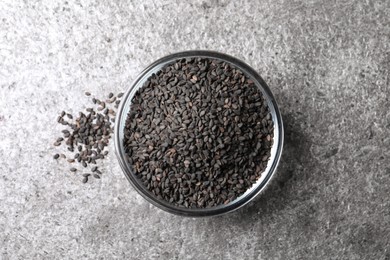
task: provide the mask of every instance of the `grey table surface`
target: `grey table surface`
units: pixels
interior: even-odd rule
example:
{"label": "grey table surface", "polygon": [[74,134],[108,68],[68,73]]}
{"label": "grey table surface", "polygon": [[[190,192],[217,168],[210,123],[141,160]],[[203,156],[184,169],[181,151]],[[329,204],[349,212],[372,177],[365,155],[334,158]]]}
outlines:
{"label": "grey table surface", "polygon": [[[106,1],[25,1],[1,0],[0,8],[0,259],[390,259],[390,100],[389,72],[390,68],[390,0],[325,1],[310,0],[218,1]],[[64,109],[73,113],[86,108],[91,102],[83,93],[88,90],[100,97],[125,90],[142,69],[158,58],[178,50],[203,49],[220,51],[238,57],[252,66],[262,75],[274,93],[284,118],[286,144],[279,169],[268,189],[252,204],[235,213],[220,217],[201,219],[184,218],[166,213],[150,205],[129,185],[118,165],[111,142],[109,155],[102,165],[103,178],[82,185],[80,174],[71,174],[65,161],[54,161],[51,156],[58,151],[52,144],[62,128],[55,122],[58,114]]]}

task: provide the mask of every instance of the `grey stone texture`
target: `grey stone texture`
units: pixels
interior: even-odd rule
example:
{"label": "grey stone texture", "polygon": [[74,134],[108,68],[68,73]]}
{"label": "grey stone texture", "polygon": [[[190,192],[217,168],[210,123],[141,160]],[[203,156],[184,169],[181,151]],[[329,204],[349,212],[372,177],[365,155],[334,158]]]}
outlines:
{"label": "grey stone texture", "polygon": [[[160,1],[89,0],[37,1],[1,0],[0,8],[0,259],[274,259],[390,259],[390,100],[389,72],[390,68],[390,0],[321,1],[317,0]],[[200,219],[185,218],[165,213],[146,202],[127,182],[118,164],[111,143],[109,156],[102,165],[103,177],[85,184],[81,184],[81,173],[69,173],[67,162],[53,160],[52,156],[59,150],[52,146],[62,127],[56,124],[56,117],[63,109],[75,113],[91,104],[83,92],[90,91],[98,97],[125,90],[140,71],[156,59],[174,52],[192,49],[204,49],[220,51],[241,59],[255,68],[269,84],[279,104],[284,119],[286,143],[278,172],[269,187],[256,201],[235,213],[220,217]]]}

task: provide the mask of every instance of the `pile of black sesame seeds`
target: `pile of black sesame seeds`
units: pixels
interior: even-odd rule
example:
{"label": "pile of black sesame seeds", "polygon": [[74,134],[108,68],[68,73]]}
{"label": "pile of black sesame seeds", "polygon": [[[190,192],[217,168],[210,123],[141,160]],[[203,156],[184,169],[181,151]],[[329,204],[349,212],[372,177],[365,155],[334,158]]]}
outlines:
{"label": "pile of black sesame seeds", "polygon": [[[67,127],[62,132],[63,137],[58,137],[54,144],[57,147],[65,145],[70,155],[66,156],[65,153],[58,153],[53,156],[54,160],[64,159],[71,164],[78,163],[81,167],[86,168],[91,165],[90,173],[82,173],[82,183],[88,182],[89,177],[92,176],[97,179],[101,178],[102,173],[98,168],[98,160],[102,160],[108,155],[108,151],[107,147],[113,133],[116,111],[119,105],[123,93],[115,95],[111,92],[105,102],[92,97],[92,101],[98,108],[89,107],[83,112],[79,112],[77,116],[71,114],[64,111],[56,118],[58,123]],[[78,167],[74,166],[69,169],[73,173],[78,171]],[[91,96],[91,92],[85,92],[85,96]]]}
{"label": "pile of black sesame seeds", "polygon": [[127,156],[127,160],[135,174],[147,190],[159,200],[163,200],[179,207],[192,208],[209,208],[230,203],[242,195],[257,182],[265,170],[270,159],[274,128],[272,117],[267,103],[260,90],[246,74],[232,64],[221,61],[204,58],[185,58],[168,64],[152,75],[148,79],[133,97],[124,132],[125,137],[123,143]]}

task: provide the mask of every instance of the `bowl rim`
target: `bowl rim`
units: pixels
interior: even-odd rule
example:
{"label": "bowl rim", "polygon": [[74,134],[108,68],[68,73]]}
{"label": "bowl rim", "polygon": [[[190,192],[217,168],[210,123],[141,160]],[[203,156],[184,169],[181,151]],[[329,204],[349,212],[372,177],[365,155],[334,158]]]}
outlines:
{"label": "bowl rim", "polygon": [[[118,110],[115,122],[114,137],[115,152],[120,165],[125,176],[130,183],[140,195],[153,205],[165,211],[178,215],[192,217],[202,217],[222,215],[239,209],[254,199],[259,194],[263,191],[275,173],[280,160],[283,148],[284,138],[284,131],[282,119],[277,103],[269,87],[257,72],[250,66],[244,62],[236,58],[226,54],[214,51],[204,50],[193,50],[174,53],[163,57],[150,64],[134,79],[122,97]],[[261,91],[270,109],[274,126],[274,140],[271,150],[271,157],[268,162],[266,170],[261,174],[262,177],[249,189],[241,196],[226,205],[220,205],[215,207],[198,209],[200,208],[189,209],[182,207],[178,207],[165,201],[159,199],[149,192],[132,172],[125,158],[125,152],[123,148],[123,124],[126,120],[128,112],[125,112],[126,105],[130,105],[131,100],[136,90],[142,86],[145,79],[165,65],[179,59],[188,58],[199,57],[222,60],[229,63],[242,70],[245,74],[251,78]]]}

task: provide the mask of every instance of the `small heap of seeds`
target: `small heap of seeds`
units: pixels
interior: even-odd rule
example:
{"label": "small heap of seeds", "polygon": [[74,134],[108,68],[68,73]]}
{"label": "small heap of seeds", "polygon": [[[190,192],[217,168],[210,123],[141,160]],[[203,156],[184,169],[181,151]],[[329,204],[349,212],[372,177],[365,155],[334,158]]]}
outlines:
{"label": "small heap of seeds", "polygon": [[189,58],[179,60],[164,67],[149,78],[133,97],[131,108],[126,121],[124,145],[128,161],[134,173],[148,190],[158,198],[179,207],[194,208],[207,208],[229,203],[247,191],[260,177],[267,165],[273,140],[273,121],[267,104],[258,88],[241,70],[230,64],[222,61],[203,58]]}
{"label": "small heap of seeds", "polygon": [[[87,168],[89,164],[96,165],[98,160],[104,159],[108,152],[105,148],[107,147],[113,131],[113,125],[116,113],[114,109],[117,109],[123,94],[122,92],[116,96],[111,92],[105,102],[95,98],[92,98],[92,102],[99,107],[95,110],[94,108],[88,108],[83,112],[79,112],[77,117],[63,111],[57,119],[57,122],[67,127],[67,129],[62,130],[63,137],[59,137],[54,143],[54,146],[59,146],[64,143],[71,155],[67,160],[70,163],[79,163],[82,167]],[[98,170],[98,166],[93,166],[91,170],[92,173],[84,173],[82,182],[86,183],[90,175],[97,179],[100,179],[102,172]],[[62,158],[66,159],[67,155],[63,154],[55,154],[52,158],[57,159]],[[68,170],[72,172],[77,172],[78,168],[72,167]],[[85,96],[90,96],[91,92],[85,92]],[[108,107],[113,105],[113,108]]]}

